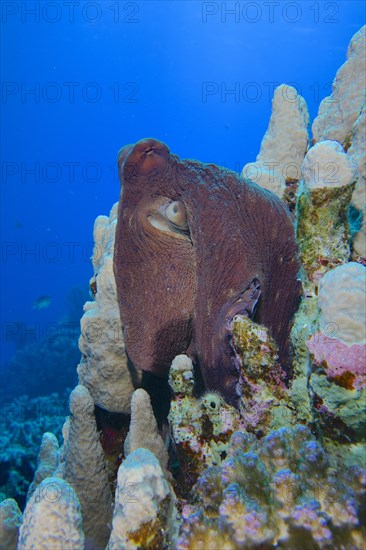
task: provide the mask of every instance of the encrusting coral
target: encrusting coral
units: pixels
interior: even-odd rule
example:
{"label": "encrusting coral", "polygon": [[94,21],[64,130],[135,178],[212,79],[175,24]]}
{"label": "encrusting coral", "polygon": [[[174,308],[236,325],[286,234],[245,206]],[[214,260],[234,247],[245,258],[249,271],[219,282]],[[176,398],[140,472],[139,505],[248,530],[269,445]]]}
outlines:
{"label": "encrusting coral", "polygon": [[[170,374],[171,402],[168,418],[157,424],[148,393],[139,386],[144,381],[127,361],[119,318],[113,256],[117,209],[115,204],[109,217],[99,217],[95,225],[94,276],[90,284],[96,299],[85,306],[80,343],[82,359],[78,369],[80,385],[70,394],[70,415],[63,429],[64,445],[59,449],[52,435],[44,435],[38,467],[20,528],[18,549],[71,548],[202,550],[253,550],[277,548],[320,550],[338,549],[357,550],[366,546],[364,513],[366,492],[365,457],[365,312],[365,257],[360,228],[365,184],[362,147],[365,118],[362,108],[361,56],[365,27],[351,41],[346,64],[338,71],[332,95],[337,101],[323,101],[313,126],[314,144],[308,151],[308,115],[304,99],[294,94],[292,103],[283,99],[295,90],[285,84],[276,90],[270,124],[257,159],[261,169],[269,163],[278,163],[273,187],[294,214],[300,251],[303,297],[292,324],[290,341],[286,343],[290,364],[284,365],[271,327],[261,323],[255,309],[262,299],[256,279],[239,297],[217,322],[215,315],[193,318],[197,346],[200,320],[204,319],[207,335],[220,328],[220,339],[207,341],[226,355],[220,373],[216,370],[213,387],[209,379],[210,370],[201,373],[196,349],[176,342],[178,351],[169,368],[164,355],[159,376]],[[154,140],[146,140],[119,152],[120,168],[133,178],[137,162],[165,162],[166,146]],[[186,240],[188,228],[181,208],[162,204],[152,214],[156,230],[167,229]],[[13,500],[1,504],[2,532],[10,549],[15,548],[21,517]],[[109,476],[105,465],[114,431],[99,421],[103,409],[112,426],[129,419],[129,432],[123,432]],[[143,328],[134,344],[134,352],[151,351],[144,361],[158,361],[156,341],[145,341]],[[220,381],[225,384],[225,369],[229,364],[236,383],[220,393]],[[110,329],[116,329],[119,337],[110,342]],[[219,299],[205,288],[208,308],[212,306],[207,297]],[[153,289],[153,271],[144,274]],[[182,305],[192,314],[192,302]],[[268,186],[267,173],[259,183]],[[237,401],[227,403],[235,390]],[[167,223],[174,214],[176,225]],[[276,308],[276,299],[266,306]],[[169,338],[177,327],[169,327]],[[90,336],[98,328],[98,339]],[[142,270],[137,260],[136,274]],[[295,165],[303,168],[295,174]]]}
{"label": "encrusting coral", "polygon": [[278,349],[274,340],[270,335],[267,328],[238,314],[233,321],[233,343],[238,355],[241,366],[241,391],[240,410],[244,425],[246,430],[256,434],[261,437],[276,428],[293,424],[293,416],[291,408],[290,395],[285,383],[286,376],[279,361]]}
{"label": "encrusting coral", "polygon": [[366,452],[366,442],[365,438],[366,428],[365,414],[366,404],[366,324],[366,267],[356,262],[349,262],[330,271],[320,280],[318,302],[318,330],[314,330],[307,343],[311,358],[311,368],[309,378],[309,388],[315,414],[323,435],[324,444],[332,453],[341,454],[345,463],[363,465]]}
{"label": "encrusting coral", "polygon": [[170,370],[169,377],[171,387],[174,393],[169,414],[169,420],[172,436],[178,459],[188,485],[192,485],[196,481],[199,474],[208,466],[220,464],[227,453],[227,448],[232,433],[243,426],[239,413],[236,409],[226,403],[222,396],[211,392],[204,394],[201,399],[196,399],[193,394],[193,368],[191,359],[184,355],[175,357]]}

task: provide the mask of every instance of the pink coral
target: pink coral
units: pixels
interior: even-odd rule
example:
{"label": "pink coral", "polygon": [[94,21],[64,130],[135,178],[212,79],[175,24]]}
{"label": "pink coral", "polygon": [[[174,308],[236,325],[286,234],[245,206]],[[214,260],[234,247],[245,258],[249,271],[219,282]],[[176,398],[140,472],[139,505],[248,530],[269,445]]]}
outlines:
{"label": "pink coral", "polygon": [[335,338],[330,338],[319,331],[312,336],[307,343],[308,348],[313,357],[313,360],[316,364],[325,368],[328,378],[332,379],[339,385],[348,389],[360,389],[366,386],[366,345],[354,344],[350,346]]}

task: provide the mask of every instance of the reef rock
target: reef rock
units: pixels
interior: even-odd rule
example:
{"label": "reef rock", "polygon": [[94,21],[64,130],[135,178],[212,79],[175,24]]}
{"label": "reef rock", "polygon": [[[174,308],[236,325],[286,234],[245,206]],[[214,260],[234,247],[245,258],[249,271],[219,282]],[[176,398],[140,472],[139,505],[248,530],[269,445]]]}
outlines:
{"label": "reef rock", "polygon": [[228,445],[233,432],[244,427],[239,415],[238,410],[226,403],[221,395],[210,392],[205,394],[198,400],[193,394],[193,387],[194,381],[192,361],[186,355],[180,355],[175,358],[170,369],[169,380],[174,395],[169,414],[169,422],[176,451],[186,482],[190,486],[196,481],[198,476],[206,467],[219,464],[226,457]]}
{"label": "reef rock", "polygon": [[246,430],[262,436],[266,434],[271,430],[287,425],[292,425],[293,419],[288,391],[284,382],[286,376],[279,362],[278,351],[276,344],[269,334],[268,329],[262,325],[258,324],[243,316],[237,315],[233,321],[233,344],[241,364],[241,391],[240,410]]}
{"label": "reef rock", "polygon": [[320,142],[309,150],[303,162],[302,169],[304,183],[300,189],[297,206],[297,234],[302,264],[310,280],[316,284],[320,277],[328,270],[348,261],[351,255],[349,222],[348,217],[348,210],[357,176],[357,167],[338,142],[328,140]]}

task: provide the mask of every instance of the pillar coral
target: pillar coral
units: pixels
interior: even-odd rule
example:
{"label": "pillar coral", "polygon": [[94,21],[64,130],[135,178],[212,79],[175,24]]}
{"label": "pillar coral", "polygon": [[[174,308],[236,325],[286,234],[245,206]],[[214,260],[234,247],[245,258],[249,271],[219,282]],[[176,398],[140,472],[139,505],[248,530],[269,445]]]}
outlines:
{"label": "pillar coral", "polygon": [[242,173],[243,177],[251,179],[263,187],[272,191],[287,203],[291,210],[295,208],[297,186],[301,176],[301,165],[308,147],[308,136],[309,116],[307,106],[303,97],[297,93],[296,89],[291,86],[283,84],[275,89],[272,105],[272,112],[267,130],[261,144],[260,151],[254,163],[249,163],[244,166]]}

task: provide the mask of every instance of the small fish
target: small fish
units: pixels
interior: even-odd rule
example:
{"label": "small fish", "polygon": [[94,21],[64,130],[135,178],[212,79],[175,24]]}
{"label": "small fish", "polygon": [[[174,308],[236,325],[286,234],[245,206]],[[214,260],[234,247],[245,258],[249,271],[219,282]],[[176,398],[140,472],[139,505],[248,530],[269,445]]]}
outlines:
{"label": "small fish", "polygon": [[33,309],[41,310],[44,309],[48,308],[51,302],[51,297],[49,296],[41,296],[37,298],[33,304]]}

